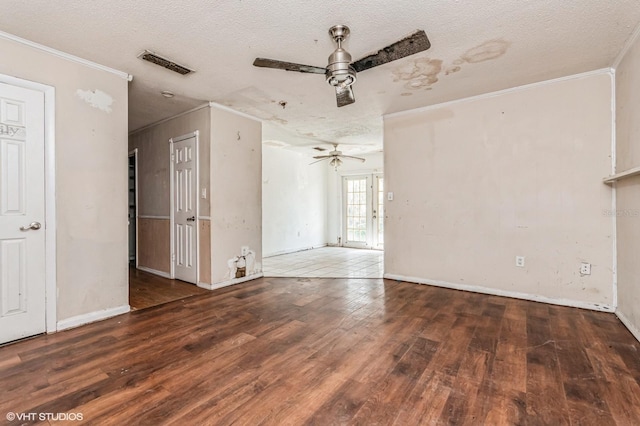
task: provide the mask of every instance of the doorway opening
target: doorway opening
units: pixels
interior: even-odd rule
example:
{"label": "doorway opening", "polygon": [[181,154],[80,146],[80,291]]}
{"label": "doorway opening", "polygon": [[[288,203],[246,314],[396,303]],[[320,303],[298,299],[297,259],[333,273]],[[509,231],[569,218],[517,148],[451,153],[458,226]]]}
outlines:
{"label": "doorway opening", "polygon": [[[199,203],[197,194],[198,180],[198,131],[169,140],[169,168],[170,216],[151,216],[139,215],[140,199],[144,208],[147,195],[144,187],[140,188],[138,182],[144,184],[147,171],[144,163],[138,164],[138,148],[132,150],[129,155],[129,257],[130,261],[129,276],[129,303],[133,311],[183,299],[195,295],[209,293],[195,285],[198,271],[198,236],[197,215]],[[158,225],[154,230],[171,239],[166,251],[169,252],[171,265],[166,264],[166,269],[170,269],[170,273],[163,273],[158,269],[146,268],[145,261],[149,250],[154,250],[154,245],[150,244],[148,222]],[[160,258],[167,252],[154,253],[153,256]]]}
{"label": "doorway opening", "polygon": [[[328,173],[328,182],[326,195],[327,203],[327,228],[334,238],[328,238],[328,244],[318,247],[287,252],[263,258],[263,269],[265,276],[272,277],[371,278],[382,278],[384,271],[384,180],[381,168],[363,170],[361,168]],[[381,154],[378,162],[382,165]]]}

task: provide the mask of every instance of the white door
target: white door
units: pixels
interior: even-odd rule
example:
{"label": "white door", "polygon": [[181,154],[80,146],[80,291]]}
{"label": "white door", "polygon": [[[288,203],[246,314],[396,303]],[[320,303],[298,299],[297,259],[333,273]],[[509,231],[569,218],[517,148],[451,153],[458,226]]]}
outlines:
{"label": "white door", "polygon": [[362,175],[358,176],[343,176],[343,245],[348,247],[361,248],[370,247],[370,243],[372,226],[370,205],[371,207],[371,179],[370,175]]}
{"label": "white door", "polygon": [[172,186],[173,198],[173,253],[174,275],[176,279],[197,284],[197,197],[197,141],[195,135],[185,138],[179,138],[172,140],[172,173],[173,179]]}
{"label": "white door", "polygon": [[343,176],[343,236],[344,246],[356,248],[366,248],[383,249],[384,240],[383,235],[384,211],[383,174],[368,174],[370,175]]}
{"label": "white door", "polygon": [[44,332],[46,328],[45,317],[45,227],[44,154],[44,94],[41,92],[0,83],[0,343],[14,340]]}

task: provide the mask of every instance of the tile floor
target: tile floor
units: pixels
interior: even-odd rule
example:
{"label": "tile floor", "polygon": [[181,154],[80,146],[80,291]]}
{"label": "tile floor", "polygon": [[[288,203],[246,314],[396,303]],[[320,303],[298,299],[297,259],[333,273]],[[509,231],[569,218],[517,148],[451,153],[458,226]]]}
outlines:
{"label": "tile floor", "polygon": [[265,277],[315,277],[342,278],[383,278],[383,251],[377,250],[355,249],[340,247],[323,247],[316,249],[308,250],[265,258],[263,260],[263,272]]}

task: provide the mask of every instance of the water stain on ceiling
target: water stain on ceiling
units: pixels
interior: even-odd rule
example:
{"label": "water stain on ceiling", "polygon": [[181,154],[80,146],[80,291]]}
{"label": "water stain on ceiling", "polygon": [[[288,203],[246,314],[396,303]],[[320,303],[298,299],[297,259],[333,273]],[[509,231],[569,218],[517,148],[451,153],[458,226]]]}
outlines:
{"label": "water stain on ceiling", "polygon": [[446,69],[445,74],[445,75],[449,75],[460,71],[461,69],[461,67],[459,65],[455,65]]}
{"label": "water stain on ceiling", "polygon": [[394,82],[404,81],[404,87],[409,90],[424,89],[428,89],[438,81],[438,75],[442,70],[443,61],[439,59],[423,58],[418,58],[413,60],[410,64],[397,68],[392,71],[394,76]]}
{"label": "water stain on ceiling", "polygon": [[511,45],[511,42],[501,38],[489,40],[468,50],[452,62],[452,65],[445,70],[445,75],[449,75],[458,72],[463,68],[460,66],[466,63],[471,64],[483,62],[496,59],[504,55]]}
{"label": "water stain on ceiling", "polygon": [[461,56],[461,60],[468,63],[476,63],[496,59],[505,54],[511,44],[510,42],[503,39],[493,39],[485,42],[467,51]]}

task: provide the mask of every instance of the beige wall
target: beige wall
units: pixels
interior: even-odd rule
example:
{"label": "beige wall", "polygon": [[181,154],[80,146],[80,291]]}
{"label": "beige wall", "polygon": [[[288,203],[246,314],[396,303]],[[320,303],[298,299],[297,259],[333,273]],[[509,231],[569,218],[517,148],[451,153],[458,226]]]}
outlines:
{"label": "beige wall", "polygon": [[[210,110],[208,106],[133,133],[129,137],[129,150],[138,149],[138,215],[142,217],[139,221],[138,240],[138,265],[169,274],[171,269],[170,224],[170,177],[169,173],[170,163],[169,140],[199,130],[198,144],[199,168],[199,195],[204,187],[207,191],[207,198],[199,197],[199,216],[208,216],[210,212],[210,159]],[[200,234],[200,247],[208,251],[209,239],[204,240]],[[202,273],[198,281],[208,283],[211,281],[202,281]]]}
{"label": "beige wall", "polygon": [[211,233],[210,220],[199,220],[199,236],[200,240],[199,245],[199,283],[211,283]]}
{"label": "beige wall", "polygon": [[[385,119],[385,190],[394,192],[394,200],[386,202],[385,243],[385,273],[458,286],[483,287],[493,292],[517,294],[531,298],[557,300],[585,306],[613,305],[612,242],[612,220],[604,212],[611,209],[611,191],[601,180],[610,173],[611,131],[611,76],[601,73],[512,90],[493,96],[464,101]],[[579,273],[580,262],[592,263],[592,275],[582,277]],[[525,268],[515,267],[515,256],[525,256]]]}
{"label": "beige wall", "polygon": [[227,261],[241,254],[241,246],[247,246],[256,253],[256,262],[262,264],[262,152],[262,126],[260,122],[214,107],[211,111],[211,180],[212,184],[211,197],[211,281],[215,285],[229,280]]}
{"label": "beige wall", "polygon": [[[57,283],[58,289],[57,312],[58,321],[85,314],[128,305],[127,188],[127,119],[128,112],[127,81],[117,75],[85,66],[12,41],[0,39],[0,73],[45,84],[55,87],[56,118],[55,123],[57,248]],[[76,92],[80,90],[101,90],[113,99],[110,113],[93,107],[79,97]]]}
{"label": "beige wall", "polygon": [[[206,188],[209,193],[210,135],[210,127],[209,108],[205,107],[198,110],[182,115],[148,128],[132,133],[129,137],[129,150],[138,149],[138,183],[139,187],[138,200],[138,211],[141,216],[164,216],[168,218],[170,214],[169,145],[169,140],[198,130],[200,132],[198,140],[199,144],[199,177],[200,189]],[[199,215],[208,216],[210,209],[209,196],[205,199],[199,198]]]}
{"label": "beige wall", "polygon": [[[640,179],[640,175],[619,181],[616,185],[617,249],[618,314],[640,340]],[[640,166],[640,95],[640,42],[636,41],[616,69],[616,169],[617,173]]]}

